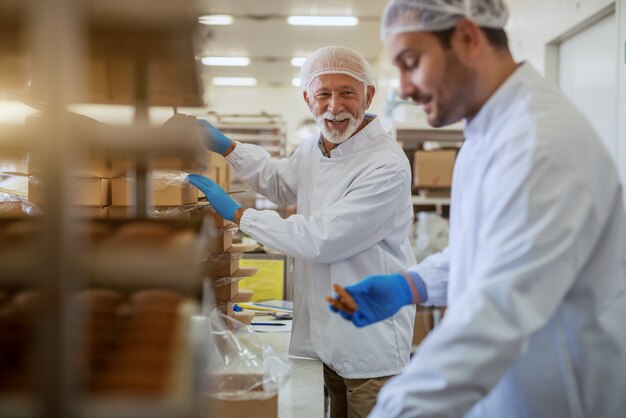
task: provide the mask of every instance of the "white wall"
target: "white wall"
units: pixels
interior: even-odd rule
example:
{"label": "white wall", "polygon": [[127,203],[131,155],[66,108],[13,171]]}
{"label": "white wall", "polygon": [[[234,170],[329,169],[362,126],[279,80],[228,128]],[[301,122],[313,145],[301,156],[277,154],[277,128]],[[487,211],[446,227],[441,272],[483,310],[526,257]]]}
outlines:
{"label": "white wall", "polygon": [[546,67],[549,63],[546,52],[546,45],[567,33],[577,26],[614,4],[619,36],[619,41],[615,52],[618,56],[618,83],[615,87],[618,91],[618,102],[617,153],[615,157],[623,184],[626,185],[626,44],[626,0],[508,0],[511,18],[507,30],[513,55],[517,61],[527,60],[539,71],[545,74]]}

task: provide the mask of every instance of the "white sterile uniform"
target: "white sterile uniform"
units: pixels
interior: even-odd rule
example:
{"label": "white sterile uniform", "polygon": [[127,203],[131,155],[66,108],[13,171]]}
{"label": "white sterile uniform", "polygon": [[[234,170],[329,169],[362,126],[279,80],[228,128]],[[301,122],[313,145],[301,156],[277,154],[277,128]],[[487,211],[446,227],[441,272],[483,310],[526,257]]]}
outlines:
{"label": "white sterile uniform", "polygon": [[318,145],[319,136],[308,138],[289,159],[272,160],[267,152],[257,146],[239,143],[227,158],[237,177],[277,204],[297,204],[297,214],[284,219],[275,212],[246,209],[240,223],[240,229],[263,244],[295,258],[294,295],[294,318],[290,354],[318,358],[344,378],[374,378],[399,373],[408,362],[413,331],[414,307],[404,309],[388,320],[371,327],[357,329],[353,324],[330,312],[325,297],[333,294],[332,284],[351,285],[372,274],[388,274],[401,271],[415,260],[409,241],[409,229],[413,216],[410,192],[411,178],[409,163],[400,146],[382,129],[378,118],[374,118],[358,133],[332,150],[329,158],[323,155]]}
{"label": "white sterile uniform", "polygon": [[371,417],[443,417],[546,418],[622,418],[626,412],[626,224],[621,187],[614,163],[588,122],[556,88],[544,80],[529,64],[523,64],[492,96],[465,129],[466,140],[457,159],[453,181],[450,241],[447,252],[428,259],[415,269],[422,275],[435,302],[446,302],[440,291],[449,262],[448,309],[442,323],[423,343],[404,373],[384,386]]}

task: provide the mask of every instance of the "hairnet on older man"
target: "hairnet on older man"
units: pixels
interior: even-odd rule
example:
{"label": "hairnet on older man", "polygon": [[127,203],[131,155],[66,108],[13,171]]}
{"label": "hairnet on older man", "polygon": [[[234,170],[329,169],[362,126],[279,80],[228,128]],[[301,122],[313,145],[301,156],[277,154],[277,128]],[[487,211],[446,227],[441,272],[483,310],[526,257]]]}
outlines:
{"label": "hairnet on older man", "polygon": [[348,75],[354,78],[368,86],[376,86],[376,77],[371,66],[363,57],[360,53],[349,48],[337,46],[330,46],[328,47],[320,48],[307,58],[301,68],[301,86],[303,91],[307,90],[312,80],[321,75],[334,74],[343,74]]}
{"label": "hairnet on older man", "polygon": [[496,29],[504,28],[508,19],[508,8],[503,0],[390,0],[384,12],[381,25],[381,40],[398,33],[422,31],[429,32],[445,30],[453,27],[460,18],[465,18],[474,22],[480,27]]}

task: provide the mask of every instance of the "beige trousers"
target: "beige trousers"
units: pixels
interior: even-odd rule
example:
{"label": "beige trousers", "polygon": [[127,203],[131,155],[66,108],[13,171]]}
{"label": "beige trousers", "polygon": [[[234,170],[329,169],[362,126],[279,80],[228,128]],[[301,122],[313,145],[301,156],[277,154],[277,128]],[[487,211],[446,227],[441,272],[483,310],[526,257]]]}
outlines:
{"label": "beige trousers", "polygon": [[387,376],[378,378],[362,379],[347,379],[343,378],[324,364],[323,369],[324,377],[324,381],[330,400],[330,418],[366,418],[373,408],[375,404],[377,395],[383,384],[393,376]]}

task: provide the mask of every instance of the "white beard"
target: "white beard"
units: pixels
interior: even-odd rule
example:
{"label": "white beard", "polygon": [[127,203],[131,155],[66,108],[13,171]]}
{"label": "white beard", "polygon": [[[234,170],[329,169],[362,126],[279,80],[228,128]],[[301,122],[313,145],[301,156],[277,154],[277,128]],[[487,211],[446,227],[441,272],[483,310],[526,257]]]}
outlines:
{"label": "white beard", "polygon": [[[355,118],[349,113],[345,111],[334,115],[331,111],[327,111],[319,116],[314,116],[316,124],[320,127],[323,137],[330,142],[334,144],[340,144],[350,138],[363,121],[365,116],[364,111],[359,118]],[[338,120],[344,120],[349,119],[348,125],[345,130],[346,131],[341,132],[337,130],[329,129],[326,125],[325,120],[337,121]]]}

